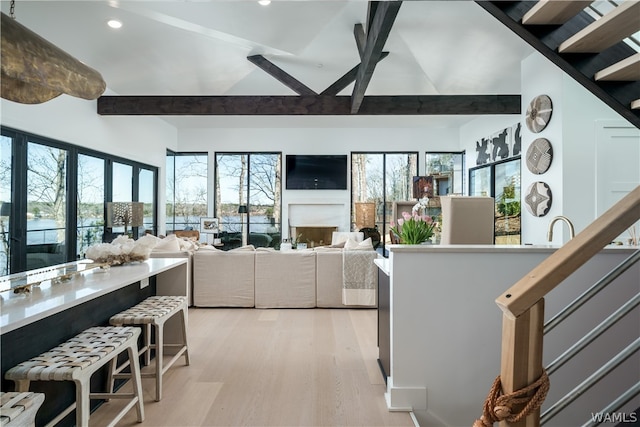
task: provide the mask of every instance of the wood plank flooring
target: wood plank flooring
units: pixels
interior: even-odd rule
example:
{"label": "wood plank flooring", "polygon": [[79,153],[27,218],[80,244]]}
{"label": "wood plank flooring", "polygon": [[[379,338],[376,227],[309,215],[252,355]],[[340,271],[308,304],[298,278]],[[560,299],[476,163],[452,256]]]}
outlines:
{"label": "wood plank flooring", "polygon": [[[183,357],[164,376],[163,398],[161,402],[153,402],[153,379],[143,379],[146,419],[141,425],[135,421],[135,410],[130,411],[118,425],[125,426],[414,426],[410,414],[405,412],[389,412],[384,401],[385,386],[377,364],[377,312],[370,309],[217,309],[193,308],[189,311],[189,338],[191,365],[185,367]],[[91,426],[105,426],[121,402],[113,400],[102,405],[91,417]]]}

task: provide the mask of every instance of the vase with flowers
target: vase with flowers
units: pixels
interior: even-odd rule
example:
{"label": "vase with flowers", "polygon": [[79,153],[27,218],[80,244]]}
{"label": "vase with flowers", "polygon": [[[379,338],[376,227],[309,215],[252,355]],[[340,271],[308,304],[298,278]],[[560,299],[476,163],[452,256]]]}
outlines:
{"label": "vase with flowers", "polygon": [[430,215],[421,215],[421,211],[426,210],[428,202],[428,198],[423,198],[414,206],[411,213],[407,212],[402,213],[402,218],[398,219],[397,225],[391,222],[391,232],[398,236],[400,244],[421,244],[430,241],[438,225]]}

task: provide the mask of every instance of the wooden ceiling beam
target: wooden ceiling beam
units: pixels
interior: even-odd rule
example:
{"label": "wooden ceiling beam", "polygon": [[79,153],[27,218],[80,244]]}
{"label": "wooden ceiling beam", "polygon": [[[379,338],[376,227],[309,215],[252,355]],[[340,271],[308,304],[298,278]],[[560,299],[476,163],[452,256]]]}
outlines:
{"label": "wooden ceiling beam", "polygon": [[[351,97],[347,96],[101,96],[97,103],[97,112],[101,115],[150,115],[154,116],[173,115],[316,115],[351,115]],[[470,115],[521,114],[521,95],[425,95],[423,96],[368,96],[363,98],[358,115]]]}
{"label": "wooden ceiling beam", "polygon": [[317,95],[317,93],[302,83],[261,55],[253,55],[247,57],[248,60],[266,72],[289,88],[300,95]]}
{"label": "wooden ceiling beam", "polygon": [[363,25],[358,23],[354,25],[354,35],[357,47],[361,61],[364,56],[366,45],[366,34],[364,30]]}
{"label": "wooden ceiling beam", "polygon": [[367,39],[364,53],[361,64],[358,71],[354,88],[352,95],[351,110],[352,113],[357,113],[363,101],[367,87],[372,77],[374,69],[380,58],[382,51],[402,3],[401,1],[385,1],[378,4],[375,11],[375,15],[369,28],[367,34]]}
{"label": "wooden ceiling beam", "polygon": [[[336,95],[350,84],[355,81],[360,65],[360,63],[346,73],[335,82],[322,92],[320,95]],[[385,58],[389,55],[389,52],[383,51],[380,57],[379,62]]]}

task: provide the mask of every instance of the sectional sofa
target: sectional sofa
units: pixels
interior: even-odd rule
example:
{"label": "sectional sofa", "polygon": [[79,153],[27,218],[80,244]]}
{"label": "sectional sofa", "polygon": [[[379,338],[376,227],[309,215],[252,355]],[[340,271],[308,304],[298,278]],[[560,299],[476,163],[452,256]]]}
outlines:
{"label": "sectional sofa", "polygon": [[345,243],[345,248],[329,247],[301,250],[279,251],[267,248],[254,249],[251,245],[225,252],[211,247],[200,247],[193,255],[193,304],[198,307],[302,308],[324,307],[329,308],[360,307],[377,307],[377,269],[372,261],[379,256],[373,249],[369,240],[350,246]]}

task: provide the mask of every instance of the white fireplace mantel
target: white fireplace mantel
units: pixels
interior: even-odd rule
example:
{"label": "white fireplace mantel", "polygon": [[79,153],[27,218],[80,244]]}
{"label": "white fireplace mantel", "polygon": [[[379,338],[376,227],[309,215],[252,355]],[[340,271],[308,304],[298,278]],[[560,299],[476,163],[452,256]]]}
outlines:
{"label": "white fireplace mantel", "polygon": [[309,200],[295,200],[287,204],[288,223],[288,227],[337,227],[339,231],[348,231],[350,228],[349,211],[348,204],[342,200],[320,199],[313,199]]}

